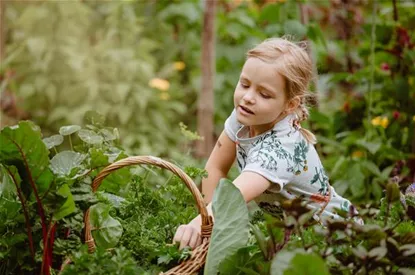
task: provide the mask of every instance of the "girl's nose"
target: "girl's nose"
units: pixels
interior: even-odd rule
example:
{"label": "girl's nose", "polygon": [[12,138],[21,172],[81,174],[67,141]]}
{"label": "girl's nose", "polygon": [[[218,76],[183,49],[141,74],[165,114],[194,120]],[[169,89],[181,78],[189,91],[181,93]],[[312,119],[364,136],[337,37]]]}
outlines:
{"label": "girl's nose", "polygon": [[247,103],[251,103],[251,104],[255,102],[255,94],[253,90],[251,89],[249,89],[244,95],[242,99]]}

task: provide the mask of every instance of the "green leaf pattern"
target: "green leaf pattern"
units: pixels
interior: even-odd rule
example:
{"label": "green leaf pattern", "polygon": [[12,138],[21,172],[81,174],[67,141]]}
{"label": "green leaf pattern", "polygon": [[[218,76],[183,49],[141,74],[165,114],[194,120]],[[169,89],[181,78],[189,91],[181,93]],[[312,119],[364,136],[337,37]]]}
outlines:
{"label": "green leaf pattern", "polygon": [[312,185],[313,185],[318,182],[319,184],[320,182],[320,189],[317,191],[322,195],[327,195],[329,183],[328,185],[328,177],[327,177],[323,167],[321,166],[319,167],[315,167],[315,174],[313,178],[310,183]]}
{"label": "green leaf pattern", "polygon": [[276,131],[272,131],[260,138],[253,144],[255,149],[257,144],[260,144],[259,148],[253,151],[247,159],[247,163],[259,163],[262,168],[273,171],[278,171],[278,161],[285,161],[287,164],[287,171],[292,170],[292,164],[293,156],[286,150],[281,146],[281,142],[276,135]]}

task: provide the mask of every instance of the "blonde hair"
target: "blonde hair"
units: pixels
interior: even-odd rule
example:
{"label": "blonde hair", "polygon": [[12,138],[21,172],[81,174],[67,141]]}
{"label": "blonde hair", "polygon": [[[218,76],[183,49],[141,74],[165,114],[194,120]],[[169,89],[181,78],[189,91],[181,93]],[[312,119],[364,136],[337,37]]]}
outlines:
{"label": "blonde hair", "polygon": [[[312,62],[306,50],[306,46],[305,42],[294,43],[285,38],[269,38],[252,49],[248,51],[247,58],[257,58],[267,63],[277,65],[277,72],[282,75],[285,81],[286,93],[287,99],[291,100],[295,97],[300,97],[300,103],[298,107],[295,111],[298,117],[298,123],[309,118],[309,112],[307,107],[307,103],[316,100],[315,96],[309,92],[308,87],[313,75]],[[313,144],[317,142],[314,134],[308,130],[300,127],[301,132],[307,141]]]}

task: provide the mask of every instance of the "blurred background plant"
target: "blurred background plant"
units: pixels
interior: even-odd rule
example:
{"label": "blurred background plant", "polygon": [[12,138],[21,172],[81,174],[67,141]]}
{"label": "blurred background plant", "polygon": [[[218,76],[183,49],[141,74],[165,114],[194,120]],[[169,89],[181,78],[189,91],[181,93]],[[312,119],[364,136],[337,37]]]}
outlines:
{"label": "blurred background plant", "polygon": [[[182,1],[119,1],[97,2],[82,1],[2,2],[3,19],[5,28],[3,40],[6,46],[1,68],[1,126],[13,124],[20,119],[30,119],[40,126],[45,134],[54,133],[63,125],[80,124],[85,111],[96,110],[103,114],[109,127],[118,127],[121,145],[133,154],[150,154],[190,163],[201,163],[191,155],[195,139],[187,138],[183,129],[192,131],[196,129],[197,100],[201,77],[201,34],[203,30],[203,0]],[[415,107],[414,68],[414,35],[415,13],[414,4],[409,1],[328,0],[318,1],[221,0],[217,2],[216,23],[216,69],[214,81],[214,136],[220,134],[225,120],[233,108],[232,97],[247,50],[267,37],[290,35],[296,40],[306,39],[319,76],[312,86],[320,98],[319,104],[314,107],[308,125],[319,137],[318,149],[337,192],[359,202],[379,200],[388,178],[395,176],[403,189],[413,181],[415,145],[414,141]]]}

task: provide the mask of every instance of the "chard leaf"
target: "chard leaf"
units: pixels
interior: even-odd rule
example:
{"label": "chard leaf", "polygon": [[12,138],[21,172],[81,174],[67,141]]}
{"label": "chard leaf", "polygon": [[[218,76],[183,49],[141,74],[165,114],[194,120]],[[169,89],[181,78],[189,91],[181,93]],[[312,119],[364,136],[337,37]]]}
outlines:
{"label": "chard leaf", "polygon": [[75,152],[71,151],[64,151],[59,153],[52,158],[50,167],[55,174],[61,176],[67,176],[71,173],[72,169],[78,167],[82,162],[85,158],[86,156],[80,153]]}
{"label": "chard leaf", "polygon": [[111,217],[109,213],[111,207],[108,205],[102,203],[98,203],[90,208],[90,220],[92,228],[92,234],[97,246],[107,249],[115,247],[121,237],[123,230],[122,226],[119,221]]}
{"label": "chard leaf", "polygon": [[5,167],[0,165],[0,172],[1,177],[0,188],[0,220],[7,224],[7,220],[14,220],[21,208],[21,204],[17,197],[16,185],[20,187],[21,180],[16,167],[12,166]]}
{"label": "chard leaf", "polygon": [[297,249],[292,251],[284,250],[280,251],[274,258],[271,265],[271,275],[298,275],[296,274],[311,275],[318,274],[322,275],[326,275],[330,274],[326,265],[322,258],[315,254],[308,253],[302,249]]}
{"label": "chard leaf", "polygon": [[104,141],[103,137],[90,130],[83,129],[78,132],[78,135],[83,142],[90,144],[100,144]]}
{"label": "chard leaf", "polygon": [[[12,166],[5,167],[2,165],[0,165],[0,174],[1,178],[0,185],[0,197],[8,198],[9,199],[15,197],[16,197],[17,192],[16,191],[16,183],[18,187],[19,185],[20,187],[21,180],[17,170],[16,167]],[[17,181],[14,184],[13,180]]]}
{"label": "chard leaf", "polygon": [[14,165],[17,169],[22,180],[22,183],[32,182],[37,187],[39,195],[43,192],[47,190],[53,179],[53,175],[49,169],[49,152],[42,140],[41,135],[40,128],[30,121],[22,121],[17,125],[3,128],[0,133],[0,162],[7,165]]}
{"label": "chard leaf", "polygon": [[67,126],[64,126],[60,128],[59,133],[63,136],[71,135],[72,134],[79,131],[80,129],[81,131],[81,127],[77,125],[71,125]]}
{"label": "chard leaf", "polygon": [[73,213],[76,209],[74,200],[72,194],[68,185],[64,184],[57,190],[57,194],[65,198],[67,198],[66,199],[61,207],[54,213],[53,217],[55,220],[59,220]]}
{"label": "chard leaf", "polygon": [[63,143],[64,139],[62,135],[53,135],[53,136],[46,138],[43,139],[43,141],[48,149],[50,149],[54,147],[58,146]]}
{"label": "chard leaf", "polygon": [[229,180],[225,179],[221,179],[215,191],[212,202],[213,212],[215,219],[211,240],[204,271],[208,275],[217,275],[220,263],[227,257],[235,253],[240,248],[246,245],[249,235],[249,217],[247,205],[242,195],[237,187]]}

